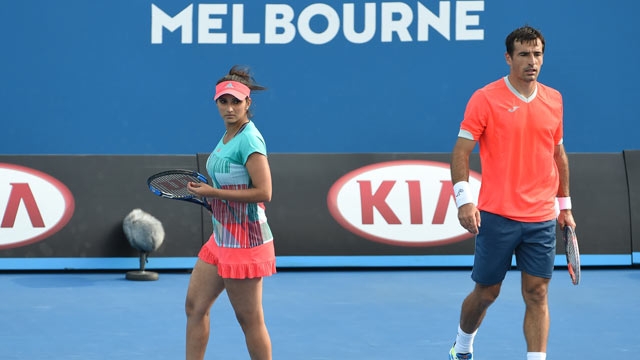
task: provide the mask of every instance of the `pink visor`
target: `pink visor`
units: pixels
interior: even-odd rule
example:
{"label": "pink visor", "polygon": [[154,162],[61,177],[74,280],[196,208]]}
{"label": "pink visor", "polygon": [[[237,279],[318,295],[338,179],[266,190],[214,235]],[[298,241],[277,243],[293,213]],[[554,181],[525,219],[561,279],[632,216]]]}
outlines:
{"label": "pink visor", "polygon": [[225,81],[216,85],[216,91],[215,95],[213,99],[216,100],[221,96],[225,94],[229,94],[240,100],[243,100],[250,96],[250,89],[245,85],[239,82],[235,81]]}

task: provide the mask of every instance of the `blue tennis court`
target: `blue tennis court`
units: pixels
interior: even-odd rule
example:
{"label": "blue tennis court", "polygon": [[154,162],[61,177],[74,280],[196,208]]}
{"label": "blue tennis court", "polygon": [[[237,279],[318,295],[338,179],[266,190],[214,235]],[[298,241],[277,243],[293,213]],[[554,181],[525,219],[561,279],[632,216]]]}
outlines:
{"label": "blue tennis court", "polygon": [[[460,304],[473,285],[468,270],[347,270],[283,271],[265,280],[264,306],[273,346],[275,360],[346,360],[445,359],[455,336]],[[2,325],[0,329],[0,359],[81,359],[85,360],[184,359],[184,339],[185,319],[183,306],[189,273],[161,273],[158,281],[140,282],[126,280],[123,272],[83,273],[79,272],[29,273],[0,273]],[[565,269],[557,269],[550,287],[551,329],[548,359],[606,359],[634,357],[640,352],[638,337],[640,284],[640,269],[596,269],[584,269],[580,286],[571,285]],[[508,274],[498,301],[491,307],[475,343],[475,359],[508,360],[525,358],[525,346],[521,329],[524,310],[519,291],[519,272],[513,271]],[[243,337],[227,298],[224,294],[212,308],[212,330],[206,359],[248,359]]]}

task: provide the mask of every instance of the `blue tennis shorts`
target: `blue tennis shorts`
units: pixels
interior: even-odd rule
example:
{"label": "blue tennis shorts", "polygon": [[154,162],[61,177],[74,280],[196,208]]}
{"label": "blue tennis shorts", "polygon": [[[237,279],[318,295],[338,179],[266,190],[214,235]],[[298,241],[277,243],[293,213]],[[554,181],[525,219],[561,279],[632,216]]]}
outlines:
{"label": "blue tennis shorts", "polygon": [[512,220],[489,212],[481,211],[481,226],[475,240],[474,264],[471,276],[476,283],[483,285],[493,285],[503,281],[507,272],[511,268],[512,256],[515,252],[516,262],[518,269],[536,277],[551,278],[553,273],[556,248],[556,220],[529,223]]}

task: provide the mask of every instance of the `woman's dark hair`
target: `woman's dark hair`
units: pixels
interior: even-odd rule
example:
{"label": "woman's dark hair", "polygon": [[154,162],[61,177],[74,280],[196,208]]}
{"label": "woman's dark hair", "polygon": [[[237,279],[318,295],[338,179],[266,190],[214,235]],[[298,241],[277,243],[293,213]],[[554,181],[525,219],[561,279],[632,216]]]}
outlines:
{"label": "woman's dark hair", "polygon": [[507,53],[511,56],[513,56],[514,46],[515,48],[515,42],[525,43],[532,42],[538,39],[541,41],[542,47],[542,51],[544,54],[545,46],[545,40],[543,36],[540,31],[530,26],[526,25],[513,31],[507,36],[505,41]]}
{"label": "woman's dark hair", "polygon": [[[247,86],[252,91],[257,91],[266,90],[267,88],[263,86],[257,84],[255,80],[251,74],[250,70],[248,66],[235,65],[229,70],[228,74],[221,78],[216,82],[216,85],[222,82],[227,81],[236,81],[241,83]],[[247,113],[248,118],[252,118],[253,114],[249,109]]]}

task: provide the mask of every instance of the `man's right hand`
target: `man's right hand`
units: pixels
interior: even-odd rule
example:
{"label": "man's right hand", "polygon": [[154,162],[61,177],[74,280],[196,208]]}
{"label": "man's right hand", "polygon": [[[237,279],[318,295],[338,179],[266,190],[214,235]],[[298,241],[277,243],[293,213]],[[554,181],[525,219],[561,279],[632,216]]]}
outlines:
{"label": "man's right hand", "polygon": [[473,234],[478,234],[481,223],[480,213],[474,203],[468,203],[463,205],[458,208],[458,218],[461,225],[463,227],[468,231]]}

